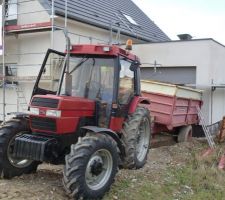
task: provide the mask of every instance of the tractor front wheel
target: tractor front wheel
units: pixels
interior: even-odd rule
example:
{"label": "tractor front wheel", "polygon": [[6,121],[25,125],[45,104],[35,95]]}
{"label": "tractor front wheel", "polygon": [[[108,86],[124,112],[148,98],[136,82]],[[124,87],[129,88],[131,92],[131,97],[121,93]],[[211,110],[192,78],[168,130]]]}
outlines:
{"label": "tractor front wheel", "polygon": [[13,119],[11,120],[6,122],[1,126],[0,131],[0,171],[1,177],[8,179],[24,174],[26,174],[36,172],[39,162],[34,161],[21,158],[18,158],[14,157],[13,152],[15,140],[16,137],[22,134],[27,133],[30,131],[29,126],[27,119]]}
{"label": "tractor front wheel", "polygon": [[66,191],[69,196],[76,199],[99,199],[109,190],[112,183],[117,172],[118,164],[118,156],[117,147],[114,141],[109,137],[103,134],[96,133],[98,134],[90,134],[80,139],[77,144],[71,146],[71,152],[66,157],[66,163],[64,167],[63,176],[63,184]]}

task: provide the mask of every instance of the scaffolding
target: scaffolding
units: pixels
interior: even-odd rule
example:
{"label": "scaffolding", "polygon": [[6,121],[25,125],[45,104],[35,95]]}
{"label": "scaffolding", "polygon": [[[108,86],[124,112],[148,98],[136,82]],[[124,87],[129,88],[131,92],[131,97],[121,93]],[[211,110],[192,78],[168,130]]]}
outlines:
{"label": "scaffolding", "polygon": [[[35,56],[40,55],[44,55],[46,52],[22,52],[10,54],[5,54],[5,37],[13,35],[17,37],[20,34],[46,32],[46,31],[50,32],[50,45],[49,43],[50,48],[54,49],[54,42],[55,31],[61,31],[68,28],[68,0],[65,0],[65,8],[64,23],[64,27],[59,26],[55,22],[56,15],[55,8],[55,0],[51,0],[51,9],[43,9],[34,11],[24,12],[13,14],[8,13],[6,9],[13,5],[22,6],[25,4],[32,2],[39,2],[39,0],[25,0],[17,1],[3,0],[3,44],[2,68],[3,70],[1,75],[0,73],[0,88],[2,91],[2,97],[0,101],[0,105],[2,108],[2,114],[0,111],[0,122],[1,120],[5,121],[6,115],[6,107],[10,106],[14,106],[18,112],[20,109],[20,105],[18,105],[18,101],[14,104],[6,102],[6,90],[14,88],[15,92],[18,90],[18,84],[22,82],[27,82],[36,80],[36,76],[7,76],[6,72],[6,68],[5,61],[8,57],[18,56],[28,56],[32,55]],[[6,25],[6,17],[11,17],[15,15],[19,18],[19,17],[24,15],[29,17],[32,14],[41,13],[43,12],[47,12],[49,16],[49,21],[45,22],[42,22],[26,24]],[[93,40],[97,41],[98,43],[105,44],[109,42],[96,37],[92,37],[85,35],[79,34],[68,30],[67,33],[78,38],[77,44],[79,44],[82,38],[87,39],[92,45]],[[26,67],[31,67],[31,66],[40,68],[41,63],[36,64],[32,63],[27,64],[23,65],[17,63],[12,65],[17,68],[22,66],[23,67],[28,66]],[[8,82],[12,84],[9,86]],[[50,79],[52,77],[46,77]],[[21,87],[19,90],[21,91]]]}

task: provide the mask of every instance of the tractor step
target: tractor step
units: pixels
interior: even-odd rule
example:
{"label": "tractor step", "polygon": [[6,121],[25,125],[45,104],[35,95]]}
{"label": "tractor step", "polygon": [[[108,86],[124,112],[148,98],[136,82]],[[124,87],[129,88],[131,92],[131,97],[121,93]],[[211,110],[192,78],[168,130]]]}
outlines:
{"label": "tractor step", "polygon": [[57,143],[56,139],[47,137],[40,136],[38,135],[24,134],[20,136],[19,136],[15,139],[15,143],[13,151],[13,156],[17,158],[21,158],[38,161],[43,161],[47,160],[48,155],[47,154],[48,150],[54,146],[56,146]]}

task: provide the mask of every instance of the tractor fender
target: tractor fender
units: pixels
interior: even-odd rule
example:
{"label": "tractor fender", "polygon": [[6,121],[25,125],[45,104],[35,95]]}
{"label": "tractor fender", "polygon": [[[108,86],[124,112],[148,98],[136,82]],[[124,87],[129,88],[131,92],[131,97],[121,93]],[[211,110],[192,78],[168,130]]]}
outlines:
{"label": "tractor fender", "polygon": [[11,115],[15,118],[25,118],[29,117],[29,114],[28,113],[20,112],[9,112],[11,113],[7,113],[7,115]]}
{"label": "tractor fender", "polygon": [[96,133],[100,133],[105,134],[111,137],[117,144],[119,149],[122,156],[123,157],[125,157],[125,146],[123,142],[119,137],[118,134],[110,129],[97,127],[98,126],[85,126],[80,128]]}
{"label": "tractor fender", "polygon": [[135,96],[131,102],[130,105],[129,110],[129,114],[131,114],[135,112],[138,105],[150,105],[150,99],[146,98],[147,97]]}

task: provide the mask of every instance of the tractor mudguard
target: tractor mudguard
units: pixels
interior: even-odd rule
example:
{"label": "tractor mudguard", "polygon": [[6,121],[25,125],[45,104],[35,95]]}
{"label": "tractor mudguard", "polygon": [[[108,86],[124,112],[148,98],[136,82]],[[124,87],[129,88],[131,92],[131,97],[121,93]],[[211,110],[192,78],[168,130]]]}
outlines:
{"label": "tractor mudguard", "polygon": [[97,127],[98,126],[85,126],[80,128],[96,133],[100,133],[108,135],[117,143],[119,149],[122,156],[123,158],[125,155],[125,146],[123,142],[119,137],[117,133],[116,133],[110,129]]}
{"label": "tractor mudguard", "polygon": [[129,111],[128,113],[131,114],[135,112],[138,105],[142,104],[143,106],[143,104],[146,105],[150,105],[150,100],[148,98],[139,96],[135,96],[132,100],[130,104]]}
{"label": "tractor mudguard", "polygon": [[24,118],[29,117],[29,114],[28,113],[20,112],[9,112],[11,113],[7,113],[7,115],[11,115],[16,118]]}

